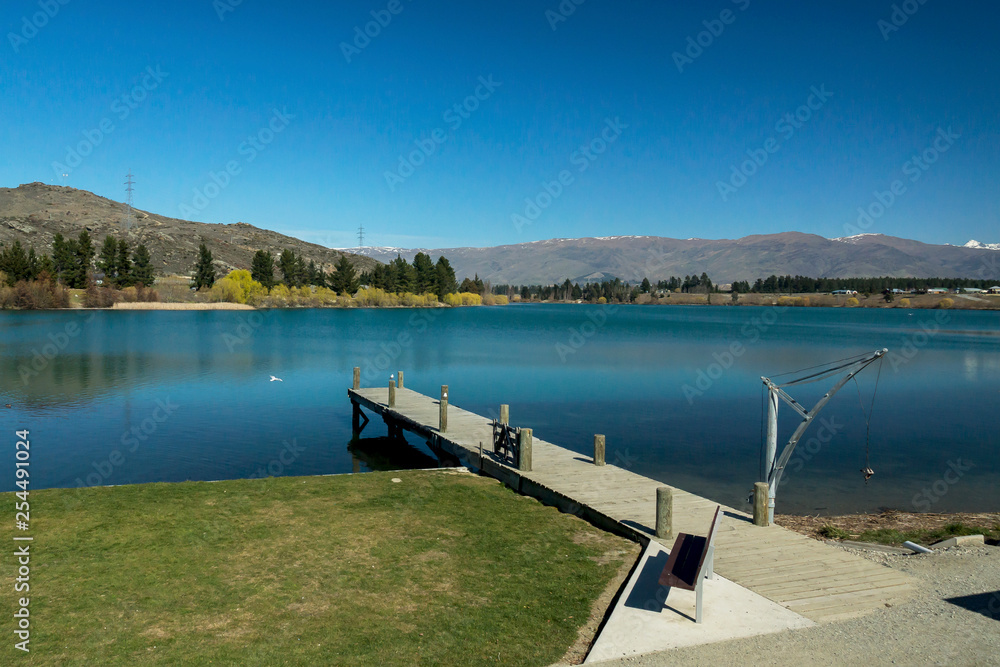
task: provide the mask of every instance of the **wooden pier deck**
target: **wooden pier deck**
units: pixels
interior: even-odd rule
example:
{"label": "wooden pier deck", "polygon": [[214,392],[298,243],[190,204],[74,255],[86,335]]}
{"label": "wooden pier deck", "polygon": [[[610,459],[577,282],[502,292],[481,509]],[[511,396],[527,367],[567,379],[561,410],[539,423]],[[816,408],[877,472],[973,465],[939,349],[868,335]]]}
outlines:
{"label": "wooden pier deck", "polygon": [[[595,466],[591,458],[534,437],[531,472],[523,472],[500,462],[492,452],[492,420],[449,404],[446,433],[439,432],[439,400],[407,389],[395,389],[395,407],[388,408],[388,387],[348,389],[352,403],[382,417],[394,429],[404,428],[427,440],[430,446],[498,479],[519,492],[578,515],[603,528],[633,537],[644,544],[655,537],[656,489],[665,484],[610,464]],[[857,616],[904,600],[914,590],[914,582],[904,574],[778,526],[758,527],[748,513],[724,506],[716,541],[715,572],[818,623]],[[675,488],[673,494],[673,533],[705,534],[718,503]]]}

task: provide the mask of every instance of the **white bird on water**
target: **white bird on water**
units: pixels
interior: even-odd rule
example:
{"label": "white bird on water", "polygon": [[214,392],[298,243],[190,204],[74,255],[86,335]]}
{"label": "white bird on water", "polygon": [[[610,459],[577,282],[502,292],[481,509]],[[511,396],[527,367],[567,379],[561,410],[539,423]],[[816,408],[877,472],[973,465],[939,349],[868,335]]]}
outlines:
{"label": "white bird on water", "polygon": [[277,377],[273,375],[270,376],[270,380],[271,382],[278,381],[283,381],[282,379]]}

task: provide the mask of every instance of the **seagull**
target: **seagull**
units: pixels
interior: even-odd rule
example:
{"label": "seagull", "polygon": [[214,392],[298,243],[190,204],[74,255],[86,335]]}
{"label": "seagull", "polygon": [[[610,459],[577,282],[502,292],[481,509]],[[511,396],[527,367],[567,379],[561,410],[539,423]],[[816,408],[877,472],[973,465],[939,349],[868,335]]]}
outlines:
{"label": "seagull", "polygon": [[271,382],[278,381],[283,381],[282,379],[277,377],[273,375],[270,376],[270,380]]}

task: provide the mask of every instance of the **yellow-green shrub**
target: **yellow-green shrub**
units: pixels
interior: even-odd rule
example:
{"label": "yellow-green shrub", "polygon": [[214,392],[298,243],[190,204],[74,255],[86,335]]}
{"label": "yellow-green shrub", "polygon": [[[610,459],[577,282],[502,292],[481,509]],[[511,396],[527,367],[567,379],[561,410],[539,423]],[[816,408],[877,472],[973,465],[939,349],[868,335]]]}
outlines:
{"label": "yellow-green shrub", "polygon": [[505,295],[497,295],[494,297],[495,305],[505,306],[509,304],[509,298]]}
{"label": "yellow-green shrub", "polygon": [[857,298],[851,297],[846,300],[845,305],[847,307],[855,307],[859,305],[859,301]]}
{"label": "yellow-green shrub", "polygon": [[910,299],[906,298],[902,298],[899,302],[899,307],[907,308],[910,307]]}
{"label": "yellow-green shrub", "polygon": [[261,283],[253,280],[249,271],[245,270],[234,270],[214,284],[211,289],[210,297],[212,301],[224,301],[244,304],[251,300],[255,300],[267,295],[267,291]]}
{"label": "yellow-green shrub", "polygon": [[953,307],[954,303],[953,299],[948,298],[944,298],[939,302],[938,307],[942,309],[949,309]]}

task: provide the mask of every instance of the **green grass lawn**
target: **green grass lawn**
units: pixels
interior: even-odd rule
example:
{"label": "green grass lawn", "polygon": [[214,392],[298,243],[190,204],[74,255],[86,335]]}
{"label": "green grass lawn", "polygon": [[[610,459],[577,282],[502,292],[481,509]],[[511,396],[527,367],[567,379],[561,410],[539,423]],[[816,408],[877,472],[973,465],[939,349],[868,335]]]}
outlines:
{"label": "green grass lawn", "polygon": [[593,604],[632,550],[631,543],[515,493],[486,477],[433,471],[410,471],[356,475],[31,491],[31,653],[14,650],[15,591],[14,533],[14,495],[0,494],[9,514],[5,523],[0,604],[6,640],[0,651],[0,664],[94,664],[511,665],[545,665],[557,661],[573,643]]}

